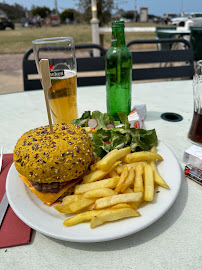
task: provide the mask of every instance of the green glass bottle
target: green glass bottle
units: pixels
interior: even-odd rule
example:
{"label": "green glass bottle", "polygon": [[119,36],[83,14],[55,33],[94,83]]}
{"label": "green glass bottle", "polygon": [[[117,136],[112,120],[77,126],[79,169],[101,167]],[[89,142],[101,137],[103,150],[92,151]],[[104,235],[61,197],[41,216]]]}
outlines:
{"label": "green glass bottle", "polygon": [[107,103],[107,112],[113,116],[115,120],[119,120],[117,112],[123,112],[128,115],[131,110],[131,97],[132,75],[132,56],[130,50],[126,47],[125,42],[124,25],[124,21],[116,21],[112,23],[112,36],[111,47],[108,51],[106,55],[105,61],[106,77]]}

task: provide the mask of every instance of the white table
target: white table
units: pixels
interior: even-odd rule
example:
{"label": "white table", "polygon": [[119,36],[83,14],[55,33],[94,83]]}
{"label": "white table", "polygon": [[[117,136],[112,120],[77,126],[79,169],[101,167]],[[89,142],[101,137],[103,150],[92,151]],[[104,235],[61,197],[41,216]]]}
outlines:
{"label": "white table", "polygon": [[[201,186],[190,180],[183,178],[181,190],[176,201],[166,214],[151,226],[135,234],[121,239],[103,243],[83,244],[60,241],[45,236],[37,232],[33,232],[31,243],[27,245],[3,249],[0,250],[0,270],[39,269],[47,270],[58,269],[82,270],[93,269],[136,269],[140,270],[155,269],[165,269],[180,270],[201,269],[202,255],[202,220],[201,216],[202,194]],[[155,128],[159,139],[168,145],[175,154],[183,168],[182,159],[183,151],[191,145],[187,138],[187,133],[191,123],[193,110],[192,81],[171,81],[167,82],[139,83],[134,84],[132,93],[133,105],[146,103],[148,113],[146,121],[146,129]],[[12,152],[17,139],[26,131],[37,126],[48,124],[45,107],[45,103],[42,91],[34,91],[0,96],[0,145],[4,145],[6,153]],[[86,87],[78,89],[78,103],[79,115],[85,110],[97,110],[106,112],[105,87]],[[162,120],[159,115],[164,112],[173,112],[183,115],[183,122],[169,122]]]}

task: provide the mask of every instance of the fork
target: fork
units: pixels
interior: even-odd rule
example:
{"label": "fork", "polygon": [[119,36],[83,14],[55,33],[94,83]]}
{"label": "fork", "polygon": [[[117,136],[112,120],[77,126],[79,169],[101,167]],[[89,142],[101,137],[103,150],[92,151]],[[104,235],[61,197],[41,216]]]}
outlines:
{"label": "fork", "polygon": [[[1,202],[0,203],[0,228],[2,223],[2,222],[4,218],[6,212],[9,204],[8,205],[8,201],[6,193],[6,191]],[[1,146],[0,162],[0,175],[1,173],[2,166],[3,160],[3,146]]]}

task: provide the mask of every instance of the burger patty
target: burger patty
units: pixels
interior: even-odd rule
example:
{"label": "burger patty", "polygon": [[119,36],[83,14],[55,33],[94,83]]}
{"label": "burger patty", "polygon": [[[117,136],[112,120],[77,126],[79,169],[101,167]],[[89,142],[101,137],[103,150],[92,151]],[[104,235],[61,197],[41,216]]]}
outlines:
{"label": "burger patty", "polygon": [[33,185],[36,190],[44,193],[56,193],[60,191],[69,181],[65,182],[61,182],[60,184],[60,182],[44,183],[39,183],[34,181],[30,181],[32,185]]}
{"label": "burger patty", "polygon": [[[33,185],[36,190],[45,193],[56,193],[60,191],[67,183],[70,183],[70,181],[62,182],[43,183],[41,183],[30,180],[28,181]],[[86,174],[89,173],[89,167],[84,173],[77,178],[77,179],[81,181]],[[66,192],[69,194],[71,194],[73,192],[74,188],[74,186],[73,186]],[[74,180],[76,179],[71,179]]]}

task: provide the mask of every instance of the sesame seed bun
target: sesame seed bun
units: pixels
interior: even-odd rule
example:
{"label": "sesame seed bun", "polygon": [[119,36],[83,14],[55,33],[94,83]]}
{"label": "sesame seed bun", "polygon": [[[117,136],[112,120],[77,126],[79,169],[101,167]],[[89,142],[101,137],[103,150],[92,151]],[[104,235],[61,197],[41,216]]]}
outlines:
{"label": "sesame seed bun", "polygon": [[49,125],[30,130],[21,136],[16,145],[14,151],[14,160],[17,171],[24,176],[31,182],[48,183],[56,182],[61,183],[75,179],[82,175],[87,169],[92,161],[93,153],[93,148],[91,140],[84,129],[75,125],[62,123],[64,124],[57,124],[53,125],[54,134],[50,133]]}

